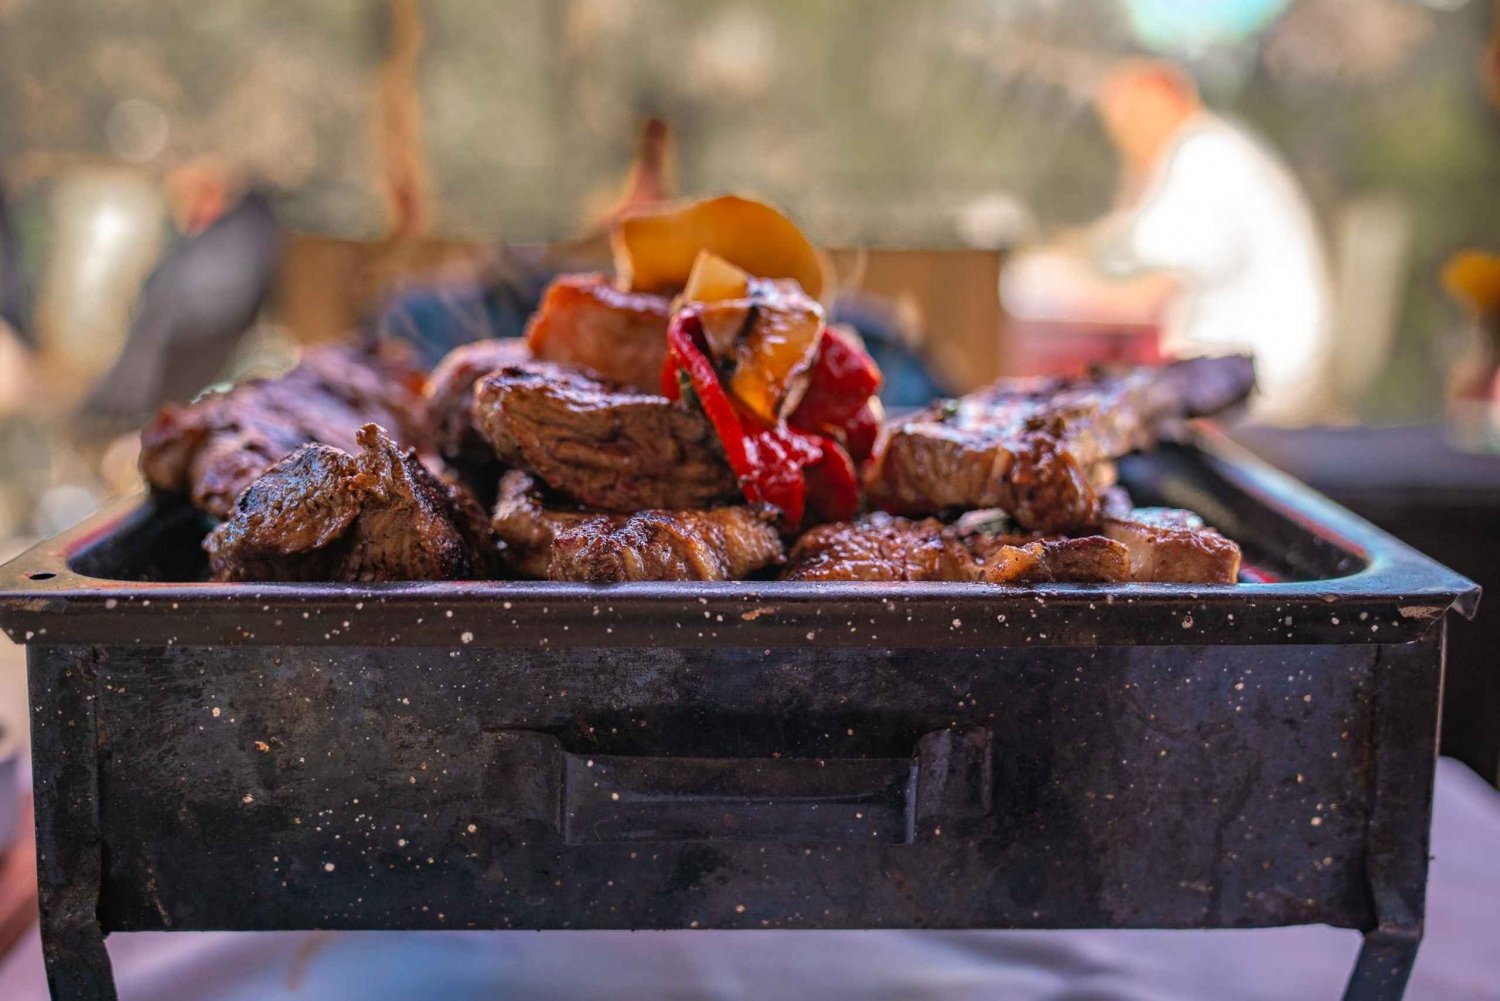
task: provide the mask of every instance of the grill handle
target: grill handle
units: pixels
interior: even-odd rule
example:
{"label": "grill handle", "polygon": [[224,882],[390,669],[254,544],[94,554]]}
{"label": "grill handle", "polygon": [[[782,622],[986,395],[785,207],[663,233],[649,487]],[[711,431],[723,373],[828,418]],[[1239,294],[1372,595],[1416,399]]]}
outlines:
{"label": "grill handle", "polygon": [[992,801],[991,735],[986,727],[936,730],[920,738],[911,757],[876,759],[634,757],[568,753],[551,734],[512,729],[496,733],[484,791],[487,812],[500,818],[543,821],[572,845],[655,842],[732,841],[799,843],[910,843],[937,828],[936,820],[988,815]]}

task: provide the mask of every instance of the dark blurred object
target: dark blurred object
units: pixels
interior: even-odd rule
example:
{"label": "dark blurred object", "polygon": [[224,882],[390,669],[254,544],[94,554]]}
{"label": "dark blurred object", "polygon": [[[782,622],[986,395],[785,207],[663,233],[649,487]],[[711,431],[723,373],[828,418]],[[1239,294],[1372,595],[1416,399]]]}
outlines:
{"label": "dark blurred object", "polygon": [[25,344],[34,345],[35,341],[30,329],[31,301],[30,287],[25,275],[20,241],[4,184],[0,182],[0,317]]}
{"label": "dark blurred object", "polygon": [[939,397],[949,395],[948,391],[931,373],[926,363],[910,345],[902,323],[889,300],[866,293],[842,293],[829,309],[828,322],[845,324],[854,328],[864,343],[865,348],[879,367],[884,379],[880,394],[881,401],[888,407],[920,407]]}
{"label": "dark blurred object", "polygon": [[374,323],[381,337],[393,337],[411,344],[422,367],[429,370],[454,348],[477,340],[520,337],[554,273],[533,253],[501,247],[499,260],[470,269],[460,268],[457,273],[410,280],[387,298]]}
{"label": "dark blurred object", "polygon": [[268,196],[253,189],[228,211],[171,248],[143,286],[121,355],[88,397],[83,409],[87,417],[122,423],[142,421],[166,402],[186,402],[221,375],[241,338],[253,324],[269,292],[281,251],[280,231]]}
{"label": "dark blurred object", "polygon": [[[1500,594],[1500,456],[1475,455],[1453,448],[1438,425],[1393,428],[1301,429],[1239,428],[1233,438],[1275,465],[1479,584],[1490,594]],[[1491,608],[1471,621],[1455,621],[1449,634],[1442,728],[1442,753],[1461,759],[1494,785],[1500,777],[1500,673],[1495,658],[1500,646],[1500,614]]]}

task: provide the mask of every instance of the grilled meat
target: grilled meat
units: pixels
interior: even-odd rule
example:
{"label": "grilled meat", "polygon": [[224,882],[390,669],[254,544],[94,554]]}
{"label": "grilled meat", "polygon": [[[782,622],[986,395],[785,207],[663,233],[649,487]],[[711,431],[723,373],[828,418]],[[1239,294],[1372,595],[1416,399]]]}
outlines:
{"label": "grilled meat", "polygon": [[478,379],[507,365],[525,361],[531,356],[525,342],[519,339],[485,339],[462,345],[449,352],[433,370],[426,382],[424,393],[429,421],[434,433],[437,450],[444,459],[461,467],[488,466],[494,463],[494,452],[474,428],[472,418],[474,392]]}
{"label": "grilled meat", "polygon": [[1253,371],[1248,357],[1183,360],[1160,369],[1138,369],[1121,376],[1090,380],[1036,380],[1003,383],[883,428],[864,481],[875,505],[895,513],[915,515],[981,508],[999,508],[1012,515],[1025,530],[1050,533],[1074,531],[1096,525],[1101,514],[1099,490],[1111,483],[1110,460],[1153,444],[1159,433],[1177,420],[1219,411],[1245,398],[1253,387]]}
{"label": "grilled meat", "polygon": [[1129,579],[1129,563],[1124,545],[1096,536],[1068,539],[1040,539],[1024,536],[969,535],[934,518],[914,520],[877,513],[856,522],[823,525],[806,532],[793,547],[783,579],[801,581],[950,581],[1013,584],[1048,582],[1121,582]]}
{"label": "grilled meat", "polygon": [[141,469],[148,483],[158,492],[186,494],[194,505],[219,518],[227,517],[238,495],[259,475],[304,443],[318,442],[351,452],[357,450],[356,431],[367,422],[390,428],[400,445],[424,447],[429,437],[420,400],[410,388],[416,373],[401,362],[341,346],[309,349],[298,366],[279,378],[252,380],[184,406],[167,405],[142,432]]}
{"label": "grilled meat", "polygon": [[546,486],[589,508],[627,513],[649,509],[697,509],[740,498],[738,483],[723,456],[711,426],[699,412],[664,397],[620,389],[580,373],[541,361],[508,366],[480,380],[473,410],[476,427],[503,461],[534,473]]}
{"label": "grilled meat", "polygon": [[947,581],[977,579],[977,562],[955,532],[933,518],[915,521],[878,513],[856,522],[832,523],[812,528],[796,540],[782,579],[800,581]]}
{"label": "grilled meat", "polygon": [[439,480],[408,450],[403,452],[382,428],[368,423],[356,433],[361,451],[356,457],[327,444],[305,444],[254,480],[237,500],[230,518],[212,532],[204,542],[216,581],[337,581],[354,582],[451,579],[492,576],[496,569],[496,549],[482,510],[462,488]]}
{"label": "grilled meat", "polygon": [[536,579],[546,579],[552,561],[553,545],[557,533],[591,517],[589,513],[561,508],[552,509],[545,506],[538,485],[531,475],[519,470],[508,470],[500,479],[492,526],[502,545],[501,557],[509,569],[523,576]]}
{"label": "grilled meat", "polygon": [[527,328],[526,339],[535,358],[589,369],[623,386],[647,392],[657,392],[667,353],[666,335],[670,313],[670,301],[666,296],[617,290],[606,275],[596,273],[563,275],[550,284]]}
{"label": "grilled meat", "polygon": [[649,510],[627,515],[594,515],[556,534],[548,578],[596,583],[679,580],[714,581],[742,579],[759,569],[782,562],[784,551],[772,512],[734,505],[706,510]]}
{"label": "grilled meat", "polygon": [[1096,535],[1071,538],[1042,539],[1010,538],[982,538],[967,540],[969,549],[979,564],[978,579],[988,583],[1122,583],[1131,580],[1129,557],[1126,547],[1119,542]]}
{"label": "grilled meat", "polygon": [[527,576],[563,581],[599,583],[682,580],[710,581],[739,579],[782,560],[784,551],[771,513],[740,506],[698,510],[649,510],[628,514],[601,514],[546,509],[532,478],[514,469],[503,476],[493,524],[510,565]]}
{"label": "grilled meat", "polygon": [[1122,544],[1129,553],[1130,579],[1140,581],[1187,583],[1232,584],[1238,580],[1241,557],[1239,546],[1216,531],[1206,527],[1198,516],[1188,511],[1164,508],[1136,508],[1126,517],[1105,517],[1102,530],[1105,536]]}
{"label": "grilled meat", "polygon": [[1101,535],[1059,538],[1012,534],[988,534],[959,525],[946,525],[933,518],[914,520],[877,513],[857,522],[824,525],[805,532],[792,549],[783,579],[805,581],[977,581],[995,584],[1164,582],[1177,583],[1232,583],[1238,578],[1239,548],[1186,511],[1141,508],[1126,518],[1106,518]]}

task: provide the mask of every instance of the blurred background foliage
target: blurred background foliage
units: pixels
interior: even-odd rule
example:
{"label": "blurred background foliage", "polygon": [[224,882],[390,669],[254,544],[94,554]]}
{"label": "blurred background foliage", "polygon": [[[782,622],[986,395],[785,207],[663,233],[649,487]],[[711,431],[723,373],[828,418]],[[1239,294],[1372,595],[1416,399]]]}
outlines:
{"label": "blurred background foliage", "polygon": [[[1408,262],[1392,359],[1364,416],[1386,421],[1422,418],[1441,409],[1442,365],[1435,331],[1456,321],[1433,276],[1449,251],[1500,233],[1500,128],[1477,73],[1492,11],[1484,0],[1250,0],[1197,7],[1203,30],[1161,34],[1162,0],[829,0],[426,0],[419,92],[437,233],[532,242],[569,237],[609,198],[629,164],[641,119],[660,115],[676,130],[680,186],[689,193],[743,188],[779,201],[822,243],[849,245],[1018,244],[1094,218],[1110,207],[1116,166],[1086,98],[1089,78],[1119,56],[1151,51],[1181,59],[1197,76],[1210,106],[1246,121],[1284,154],[1306,188],[1329,235],[1350,202],[1377,196],[1394,202],[1405,227]],[[23,195],[77,164],[124,161],[153,172],[210,153],[275,189],[283,219],[295,229],[371,239],[385,228],[372,110],[389,17],[383,0],[268,3],[249,0],[0,0],[0,154],[9,186]],[[44,240],[42,212],[22,212],[23,231]]]}

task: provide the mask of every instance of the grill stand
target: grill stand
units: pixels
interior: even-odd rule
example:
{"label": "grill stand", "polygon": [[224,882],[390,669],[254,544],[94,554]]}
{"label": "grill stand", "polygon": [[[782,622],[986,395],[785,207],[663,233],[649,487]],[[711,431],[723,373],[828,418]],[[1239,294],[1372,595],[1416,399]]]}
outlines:
{"label": "grill stand", "polygon": [[[103,842],[99,819],[99,762],[109,754],[108,736],[95,711],[100,702],[98,647],[32,646],[28,649],[42,942],[49,986],[55,1001],[113,1001],[117,996],[98,912],[103,866]],[[1367,932],[1344,995],[1346,1001],[1398,1001],[1403,995],[1422,934],[1436,723],[1440,701],[1442,629],[1433,636],[1401,645],[1381,645],[1374,695],[1376,757],[1371,775],[1366,867],[1378,925]]]}
{"label": "grill stand", "polygon": [[99,822],[98,757],[102,750],[95,709],[97,704],[96,650],[88,648],[46,647],[28,647],[29,696],[32,709],[32,750],[41,936],[48,983],[53,1000],[115,1001],[117,994],[97,910],[102,876],[102,842]]}

